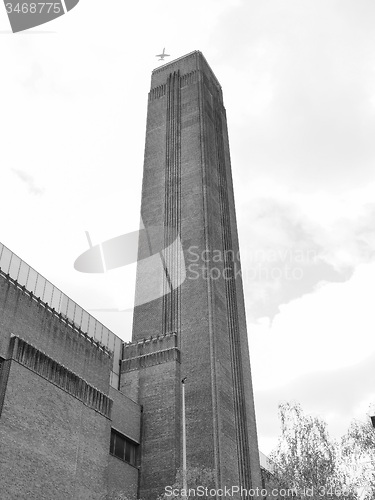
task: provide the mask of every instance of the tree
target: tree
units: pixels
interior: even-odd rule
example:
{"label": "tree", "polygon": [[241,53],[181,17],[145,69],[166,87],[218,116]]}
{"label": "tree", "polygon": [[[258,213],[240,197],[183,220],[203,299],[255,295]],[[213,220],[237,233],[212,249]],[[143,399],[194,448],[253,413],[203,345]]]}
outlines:
{"label": "tree", "polygon": [[274,479],[279,487],[289,491],[289,496],[297,498],[326,499],[346,498],[347,500],[356,499],[356,495],[353,487],[342,472],[341,461],[341,448],[335,441],[330,439],[327,429],[327,425],[321,418],[305,414],[299,404],[283,403],[279,405],[279,415],[281,423],[281,434],[276,451],[270,457],[275,464]]}
{"label": "tree", "polygon": [[362,500],[369,500],[375,498],[375,430],[370,422],[361,422],[356,420],[351,423],[348,432],[341,438],[342,462],[341,467],[344,475],[350,476],[352,484],[355,486],[358,492],[358,497]]}

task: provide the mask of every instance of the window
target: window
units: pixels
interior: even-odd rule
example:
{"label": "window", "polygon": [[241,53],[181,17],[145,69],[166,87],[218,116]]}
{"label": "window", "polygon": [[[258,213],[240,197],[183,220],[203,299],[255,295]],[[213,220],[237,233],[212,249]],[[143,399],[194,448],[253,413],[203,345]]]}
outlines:
{"label": "window", "polygon": [[124,436],[118,432],[112,429],[111,431],[110,452],[113,455],[123,460],[132,465],[136,466],[136,450],[138,445]]}

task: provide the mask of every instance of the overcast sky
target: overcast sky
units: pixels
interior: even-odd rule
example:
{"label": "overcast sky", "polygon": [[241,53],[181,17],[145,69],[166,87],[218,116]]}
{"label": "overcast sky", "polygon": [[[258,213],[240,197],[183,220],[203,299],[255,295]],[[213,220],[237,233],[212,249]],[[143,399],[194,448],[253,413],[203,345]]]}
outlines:
{"label": "overcast sky", "polygon": [[[89,231],[93,244],[138,228],[147,102],[151,71],[159,64],[154,56],[164,48],[174,58],[201,49],[222,85],[227,112],[245,291],[260,448],[267,454],[275,446],[278,433],[277,406],[280,400],[300,401],[305,410],[325,417],[333,437],[343,434],[352,418],[363,418],[375,396],[375,324],[374,315],[375,277],[375,3],[370,0],[215,0],[165,1],[81,0],[76,8],[63,17],[31,31],[12,35],[5,10],[0,8],[1,106],[0,134],[1,188],[0,240],[86,309],[132,305],[134,290],[134,266],[103,276],[79,274],[72,266],[76,258],[89,247],[84,231]],[[130,341],[132,314],[126,313],[96,315],[101,321],[125,339]]]}

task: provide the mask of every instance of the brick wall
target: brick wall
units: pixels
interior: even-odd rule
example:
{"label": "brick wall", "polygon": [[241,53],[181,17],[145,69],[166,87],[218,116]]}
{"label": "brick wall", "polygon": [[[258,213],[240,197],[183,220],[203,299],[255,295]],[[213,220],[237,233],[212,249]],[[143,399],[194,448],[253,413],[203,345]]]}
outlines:
{"label": "brick wall", "polygon": [[[67,324],[42,303],[34,300],[28,293],[0,275],[0,357],[5,359],[0,368],[0,497],[7,500],[19,499],[52,500],[109,500],[124,492],[130,496],[136,496],[138,483],[138,469],[110,455],[110,431],[112,426],[138,443],[140,438],[140,405],[109,386],[111,360],[108,354],[87,338]],[[18,341],[18,352],[14,348]]]}
{"label": "brick wall", "polygon": [[108,354],[99,348],[88,339],[72,328],[40,303],[32,299],[28,293],[17,288],[14,284],[0,276],[0,357],[6,358],[11,334],[17,335],[30,343],[72,371],[76,373],[99,390],[108,394],[111,365],[111,360]]}
{"label": "brick wall", "polygon": [[109,445],[110,420],[100,413],[82,403],[81,401],[21,364],[12,359],[11,363],[0,421],[0,472],[1,498],[7,499],[64,500],[102,500],[107,491],[107,469]]}
{"label": "brick wall", "polygon": [[113,402],[112,412],[111,416],[112,420],[112,427],[128,437],[132,440],[138,443],[140,442],[141,413],[141,409],[140,405],[127,397],[119,391],[115,390],[111,386],[109,395]]}
{"label": "brick wall", "polygon": [[130,499],[137,499],[138,477],[139,472],[138,468],[128,464],[115,456],[109,455],[108,478],[108,500],[116,499],[121,493],[126,495]]}
{"label": "brick wall", "polygon": [[[181,287],[166,296],[135,308],[133,326],[133,342],[165,332],[165,325],[177,325],[169,330],[176,331],[181,355],[181,376],[186,376],[187,460],[189,466],[204,466],[216,470],[216,481],[218,485],[260,486],[261,482],[244,303],[241,279],[224,278],[224,269],[228,269],[228,261],[223,253],[229,250],[238,256],[238,241],[225,112],[220,86],[204,58],[198,51],[156,69],[153,73],[149,96],[141,212],[145,226],[159,226],[168,221],[180,231],[187,269],[187,276]],[[163,445],[164,436],[144,433],[143,447],[147,448],[150,438],[155,449]],[[140,372],[138,380],[133,376],[126,389],[133,392],[138,383],[141,404],[143,387]],[[206,251],[222,254],[217,261],[205,262],[201,255]],[[149,286],[138,266],[137,290]],[[195,250],[198,260],[189,260],[191,248]],[[214,268],[216,275],[212,277],[204,277],[204,271],[209,272]],[[171,270],[178,265],[178,258],[173,255]],[[144,410],[144,423],[149,418],[146,404]],[[240,262],[236,258],[229,262],[232,267]]]}
{"label": "brick wall", "polygon": [[148,499],[156,499],[163,491],[165,486],[173,484],[175,479],[176,471],[180,464],[180,442],[181,434],[180,427],[181,421],[180,376],[180,365],[179,352],[176,347],[177,340],[175,335],[167,335],[148,339],[143,342],[125,345],[122,366],[121,382],[125,387],[127,378],[137,373],[139,385],[139,403],[142,407],[142,418],[140,456],[140,475],[139,498]]}

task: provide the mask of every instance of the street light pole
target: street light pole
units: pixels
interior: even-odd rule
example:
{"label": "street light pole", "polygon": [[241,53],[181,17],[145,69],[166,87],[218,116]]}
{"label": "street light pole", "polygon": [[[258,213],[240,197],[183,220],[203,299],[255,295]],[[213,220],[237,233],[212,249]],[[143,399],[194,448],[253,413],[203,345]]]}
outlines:
{"label": "street light pole", "polygon": [[186,376],[181,380],[182,386],[182,443],[183,451],[182,449],[183,461],[182,471],[183,475],[183,489],[187,492],[187,469],[186,436],[186,426],[185,403],[185,386]]}

